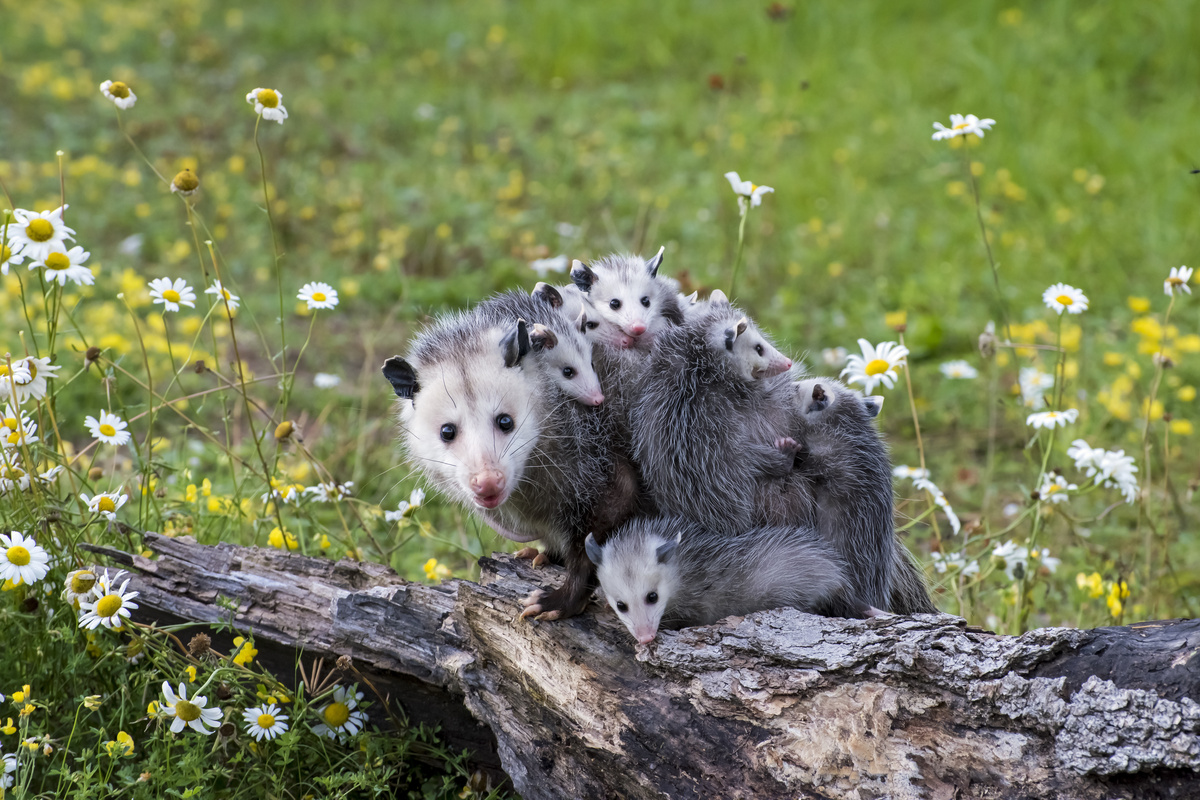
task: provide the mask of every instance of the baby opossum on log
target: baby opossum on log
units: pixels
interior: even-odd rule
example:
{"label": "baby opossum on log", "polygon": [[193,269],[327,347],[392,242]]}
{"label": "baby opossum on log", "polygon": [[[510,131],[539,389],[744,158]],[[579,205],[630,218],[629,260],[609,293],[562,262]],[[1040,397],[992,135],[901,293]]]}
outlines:
{"label": "baby opossum on log", "polygon": [[724,617],[784,606],[810,612],[862,618],[882,613],[855,598],[847,576],[848,568],[835,549],[811,528],[782,526],[755,528],[735,535],[712,530],[677,517],[635,518],[613,532],[603,546],[590,536],[586,540],[587,555],[597,567],[597,576],[606,600],[635,639],[644,645],[654,639],[660,626],[670,628],[710,624]]}
{"label": "baby opossum on log", "polygon": [[399,398],[402,439],[408,455],[436,488],[480,515],[501,533],[522,542],[542,538],[548,554],[565,565],[568,575],[560,588],[530,598],[525,614],[555,618],[576,615],[587,604],[594,576],[583,545],[590,530],[601,538],[639,509],[636,472],[619,458],[612,424],[604,406],[586,407],[565,396],[541,370],[525,368],[531,346],[526,322],[499,323],[482,313],[444,315],[417,335],[406,357],[394,356],[383,365],[383,372]]}

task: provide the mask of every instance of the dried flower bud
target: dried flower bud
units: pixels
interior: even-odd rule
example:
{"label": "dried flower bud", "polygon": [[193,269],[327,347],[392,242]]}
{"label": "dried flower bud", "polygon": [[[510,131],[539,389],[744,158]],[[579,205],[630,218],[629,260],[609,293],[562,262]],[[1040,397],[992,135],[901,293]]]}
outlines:
{"label": "dried flower bud", "polygon": [[196,361],[193,367],[193,371],[197,374],[203,374],[207,370],[206,363],[201,359]]}
{"label": "dried flower bud", "polygon": [[485,794],[489,789],[489,780],[487,774],[480,770],[476,770],[470,776],[468,782],[468,787],[474,792],[478,794]]}
{"label": "dried flower bud", "polygon": [[351,658],[347,655],[342,655],[338,657],[335,665],[337,670],[344,672],[350,670],[352,663]]}
{"label": "dried flower bud", "polygon": [[231,687],[225,682],[221,682],[216,689],[216,694],[219,699],[223,700],[227,700],[231,698],[233,694]]}
{"label": "dried flower bud", "polygon": [[1160,365],[1164,369],[1169,369],[1175,366],[1175,363],[1171,357],[1161,353],[1154,353],[1153,360],[1156,365]]}
{"label": "dried flower bud", "polygon": [[95,346],[91,346],[86,351],[85,356],[88,363],[95,362],[101,356],[101,348]]}
{"label": "dried flower bud", "polygon": [[1162,416],[1163,421],[1170,423],[1173,419],[1173,414],[1170,412],[1164,412]]}
{"label": "dried flower bud", "polygon": [[97,710],[102,704],[102,695],[89,695],[84,698],[84,704],[87,709],[92,710]]}
{"label": "dried flower bud", "polygon": [[219,736],[226,739],[233,738],[236,732],[236,726],[231,722],[225,722],[219,727],[218,732]]}
{"label": "dried flower bud", "polygon": [[94,482],[100,480],[104,475],[104,469],[98,466],[94,466],[88,470],[88,480]]}
{"label": "dried flower bud", "polygon": [[195,193],[199,189],[200,183],[197,176],[190,169],[186,168],[176,175],[171,184],[171,188],[172,192],[177,192],[182,196],[189,196]]}
{"label": "dried flower bud", "polygon": [[996,350],[996,346],[997,340],[995,334],[995,327],[994,322],[990,321],[986,325],[984,332],[980,334],[978,341],[978,348],[982,358],[989,359],[995,356]]}
{"label": "dried flower bud", "polygon": [[199,658],[208,653],[211,647],[211,639],[206,633],[196,633],[188,643],[188,650],[190,655],[196,658]]}
{"label": "dried flower bud", "polygon": [[274,438],[278,441],[285,441],[294,433],[294,424],[290,421],[284,421],[277,426],[274,433]]}

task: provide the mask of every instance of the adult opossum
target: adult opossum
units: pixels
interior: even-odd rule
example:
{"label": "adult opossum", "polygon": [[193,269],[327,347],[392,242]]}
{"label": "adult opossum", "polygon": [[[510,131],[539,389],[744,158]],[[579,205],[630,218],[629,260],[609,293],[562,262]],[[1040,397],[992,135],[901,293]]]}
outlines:
{"label": "adult opossum", "polygon": [[678,282],[658,274],[665,248],[661,248],[653,258],[646,260],[634,255],[608,255],[587,265],[577,260],[572,263],[571,278],[576,286],[585,293],[598,314],[616,326],[622,335],[608,345],[623,348],[648,349],[658,334],[684,322],[678,299]]}
{"label": "adult opossum", "polygon": [[383,372],[399,398],[402,439],[409,456],[437,488],[481,516],[503,534],[520,541],[542,538],[548,554],[565,565],[568,577],[560,588],[531,599],[525,613],[555,618],[576,614],[585,606],[590,593],[592,572],[583,544],[590,530],[602,538],[638,508],[636,471],[620,457],[606,406],[586,407],[567,398],[540,369],[525,369],[531,346],[525,321],[500,324],[480,312],[442,316],[415,337],[407,357],[393,356],[383,365]]}
{"label": "adult opossum", "polygon": [[804,611],[862,618],[880,613],[855,597],[847,573],[847,566],[834,548],[812,529],[801,526],[758,527],[733,536],[723,531],[715,531],[677,517],[635,518],[613,532],[602,546],[590,535],[585,542],[588,556],[597,567],[597,577],[607,602],[639,643],[652,642],[660,626],[669,628],[709,624],[727,616],[790,605]]}

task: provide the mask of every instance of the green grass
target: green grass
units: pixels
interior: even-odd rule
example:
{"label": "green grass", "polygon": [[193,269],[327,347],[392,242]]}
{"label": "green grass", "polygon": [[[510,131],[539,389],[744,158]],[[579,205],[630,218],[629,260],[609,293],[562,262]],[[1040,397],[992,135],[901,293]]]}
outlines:
{"label": "green grass", "polygon": [[[69,222],[99,271],[94,291],[68,290],[55,357],[64,379],[54,383],[57,462],[89,445],[82,417],[110,406],[128,418],[152,407],[132,376],[146,377],[142,347],[118,291],[132,302],[158,390],[172,368],[156,310],[136,300],[148,278],[181,275],[202,289],[196,241],[212,237],[223,276],[246,304],[236,323],[243,366],[258,377],[279,369],[278,287],[247,91],[262,85],[280,89],[291,118],[259,127],[278,238],[289,370],[310,326],[293,297],[302,283],[324,279],[342,293],[338,310],[319,313],[285,415],[274,378],[249,393],[275,416],[248,415],[236,390],[193,397],[183,418],[159,410],[154,458],[130,447],[69,465],[80,488],[132,490],[122,517],[134,534],[61,523],[69,562],[80,539],[139,545],[136,530],[168,530],[214,541],[266,544],[275,522],[257,499],[266,489],[250,431],[268,435],[282,416],[297,422],[306,447],[264,440],[265,461],[276,476],[311,485],[320,470],[355,485],[353,503],[285,510],[301,551],[379,559],[414,579],[430,557],[468,578],[477,556],[507,544],[437,496],[397,528],[379,519],[421,482],[393,447],[392,397],[377,369],[427,316],[536,279],[528,261],[561,253],[585,259],[616,250],[667,251],[664,270],[691,289],[727,288],[737,243],[738,208],[722,173],[730,170],[776,189],[750,217],[738,299],[784,348],[826,375],[821,349],[896,338],[883,314],[905,310],[913,387],[928,466],[969,531],[964,540],[922,516],[905,539],[926,566],[937,548],[979,559],[986,576],[966,581],[930,570],[942,607],[1007,631],[1048,624],[1096,624],[1195,614],[1200,558],[1193,499],[1200,462],[1179,421],[1197,422],[1197,311],[1187,294],[1173,304],[1167,340],[1147,334],[1146,316],[1163,321],[1167,269],[1196,260],[1200,154],[1196,143],[1200,23],[1190,3],[796,3],[773,17],[764,3],[355,3],[110,2],[17,3],[0,1],[0,177],[16,208],[57,207],[61,148]],[[1083,288],[1091,302],[1069,351],[1065,405],[1080,408],[1080,421],[1058,436],[1047,464],[1084,486],[1064,449],[1073,438],[1133,454],[1145,479],[1142,401],[1153,392],[1176,423],[1164,458],[1165,421],[1150,420],[1152,490],[1144,503],[1117,506],[1111,489],[1075,500],[1038,523],[1036,547],[1048,547],[1063,566],[1011,583],[990,551],[1008,539],[1029,543],[1031,521],[1004,514],[1007,504],[1030,509],[1044,455],[1011,392],[1020,365],[1052,370],[1053,353],[1007,352],[987,363],[976,352],[983,324],[1007,314],[1024,340],[1054,345],[1055,320],[1039,297],[1058,280]],[[0,355],[46,350],[49,327],[34,274],[18,266],[0,298]],[[969,149],[1002,286],[998,297],[980,234],[962,149],[931,141],[932,125],[955,112],[996,118],[996,127]],[[181,204],[128,144],[97,85],[108,77],[128,81],[140,99],[123,117],[125,130],[167,180],[186,165],[201,177],[196,238]],[[896,464],[918,463],[916,436],[903,381],[889,395],[881,422]],[[53,511],[82,522],[79,508],[62,497],[0,509],[5,525],[30,531]],[[1129,583],[1131,594],[1117,612],[1075,584],[1076,573]],[[237,374],[225,327],[214,358],[210,328],[200,326],[196,355],[229,377]],[[185,493],[204,479],[246,513],[215,513]],[[982,373],[976,381],[945,381],[936,366],[949,358],[968,358]],[[182,371],[172,397],[214,389],[214,376]],[[900,482],[901,520],[923,515],[929,502]],[[0,598],[0,616],[22,620],[33,643],[50,630]],[[171,316],[172,353],[181,360],[196,331]],[[989,473],[990,365],[1000,399]],[[1156,390],[1153,353],[1165,344],[1175,359]],[[181,664],[168,659],[138,673],[151,685]],[[341,375],[338,389],[314,389],[315,372]],[[102,364],[85,369],[84,345],[104,346]],[[160,496],[137,494],[139,476],[153,475]],[[53,701],[59,711],[75,701],[76,686]],[[1129,297],[1150,298],[1150,312],[1133,311]],[[136,254],[119,248],[132,235],[143,237]]]}

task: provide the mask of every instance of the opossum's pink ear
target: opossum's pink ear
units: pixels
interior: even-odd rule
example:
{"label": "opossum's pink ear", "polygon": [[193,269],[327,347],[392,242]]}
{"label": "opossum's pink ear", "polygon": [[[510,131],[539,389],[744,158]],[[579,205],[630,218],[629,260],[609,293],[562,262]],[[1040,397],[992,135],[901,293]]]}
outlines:
{"label": "opossum's pink ear", "polygon": [[531,349],[527,323],[522,319],[518,319],[515,327],[499,343],[504,356],[505,367],[513,367],[518,365]]}
{"label": "opossum's pink ear", "polygon": [[415,372],[411,365],[399,356],[393,356],[386,361],[382,368],[383,374],[391,384],[397,396],[409,400],[413,400],[419,388]]}
{"label": "opossum's pink ear", "polygon": [[596,276],[589,266],[578,260],[573,260],[570,275],[573,283],[583,292],[588,292],[596,280]]}
{"label": "opossum's pink ear", "polygon": [[867,411],[869,416],[876,417],[880,413],[884,400],[884,396],[869,396],[864,398],[864,406]]}
{"label": "opossum's pink ear", "polygon": [[603,556],[603,552],[602,548],[597,542],[593,534],[589,533],[585,540],[585,547],[586,553],[589,559],[594,565],[599,566],[602,564]]}
{"label": "opossum's pink ear", "polygon": [[722,290],[716,289],[711,292],[708,299],[712,303],[718,303],[729,304],[729,300],[726,294]]}
{"label": "opossum's pink ear", "polygon": [[561,293],[553,286],[544,282],[538,282],[531,293],[531,296],[547,303],[554,308],[561,308],[564,302]]}
{"label": "opossum's pink ear", "polygon": [[691,292],[691,294],[684,297],[684,300],[686,300],[688,305],[695,305],[698,301],[698,290]]}
{"label": "opossum's pink ear", "polygon": [[659,269],[662,263],[665,250],[665,246],[660,246],[660,249],[655,256],[645,262],[646,269],[651,277],[656,277],[658,269]]}
{"label": "opossum's pink ear", "polygon": [[558,340],[555,334],[549,328],[542,324],[538,323],[533,325],[529,334],[529,338],[532,349],[536,352],[553,349],[557,345]]}
{"label": "opossum's pink ear", "polygon": [[665,563],[670,560],[681,540],[682,533],[679,533],[674,540],[663,543],[656,548],[656,556],[658,563]]}

